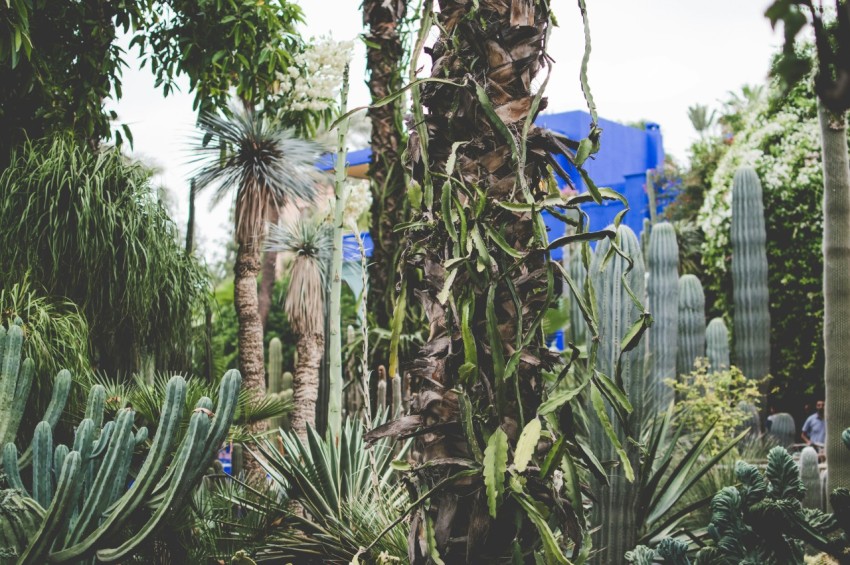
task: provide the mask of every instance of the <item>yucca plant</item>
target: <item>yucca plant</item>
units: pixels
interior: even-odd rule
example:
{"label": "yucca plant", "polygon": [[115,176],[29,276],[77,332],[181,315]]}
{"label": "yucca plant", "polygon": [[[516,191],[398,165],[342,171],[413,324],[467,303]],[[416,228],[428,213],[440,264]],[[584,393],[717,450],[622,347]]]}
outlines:
{"label": "yucca plant", "polygon": [[316,406],[319,395],[320,368],[325,352],[325,313],[327,269],[331,259],[333,227],[323,218],[300,219],[288,226],[271,225],[265,249],[294,255],[290,269],[290,277],[284,308],[293,330],[298,335],[297,348],[298,357],[293,380],[293,398],[294,408],[290,418],[291,426],[303,441],[307,441],[307,427],[316,427]]}
{"label": "yucca plant", "polygon": [[234,300],[239,326],[239,366],[247,388],[258,398],[264,396],[266,389],[262,324],[259,314],[257,279],[260,269],[260,255],[265,225],[270,210],[290,202],[312,202],[318,193],[315,162],[321,152],[317,144],[297,138],[260,113],[246,110],[233,112],[228,117],[206,114],[199,118],[201,137],[195,148],[201,168],[195,176],[197,190],[215,188],[213,202],[219,202],[235,190],[235,237],[238,248],[234,268]]}

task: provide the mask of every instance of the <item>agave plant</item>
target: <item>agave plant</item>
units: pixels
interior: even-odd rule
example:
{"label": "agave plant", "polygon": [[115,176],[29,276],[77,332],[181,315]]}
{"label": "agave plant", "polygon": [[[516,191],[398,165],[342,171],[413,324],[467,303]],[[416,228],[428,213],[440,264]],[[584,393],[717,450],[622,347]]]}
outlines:
{"label": "agave plant", "polygon": [[307,442],[307,428],[316,426],[316,405],[319,393],[319,373],[325,350],[325,303],[327,270],[331,257],[333,228],[323,217],[309,220],[300,219],[288,226],[271,225],[265,249],[294,254],[291,269],[289,285],[284,305],[285,312],[298,338],[297,345],[298,356],[293,380],[294,396],[294,409],[291,416],[291,425],[302,440]]}
{"label": "agave plant", "polygon": [[[370,454],[363,439],[364,427],[359,420],[347,419],[338,437],[322,436],[311,427],[307,431],[307,441],[302,441],[297,434],[282,431],[280,436],[259,442],[257,456],[271,481],[249,484],[238,479],[211,484],[197,500],[196,509],[201,522],[208,531],[197,543],[196,553],[227,558],[238,549],[245,549],[259,562],[335,563],[348,564],[357,556],[367,563],[377,562],[381,554],[401,560],[406,553],[406,529],[398,519],[408,503],[407,491],[394,479],[392,463],[395,451],[389,440],[381,441]],[[387,414],[381,414],[375,420],[384,421]]]}
{"label": "agave plant", "polygon": [[197,191],[213,186],[215,190],[213,202],[219,202],[235,190],[235,235],[238,248],[235,262],[234,300],[239,326],[239,364],[246,386],[258,399],[265,394],[265,380],[262,323],[259,314],[257,282],[265,223],[271,210],[288,202],[311,202],[317,195],[315,162],[321,152],[318,144],[295,137],[258,113],[247,111],[233,111],[229,118],[205,113],[198,121],[202,136],[196,148],[201,167],[195,177]]}

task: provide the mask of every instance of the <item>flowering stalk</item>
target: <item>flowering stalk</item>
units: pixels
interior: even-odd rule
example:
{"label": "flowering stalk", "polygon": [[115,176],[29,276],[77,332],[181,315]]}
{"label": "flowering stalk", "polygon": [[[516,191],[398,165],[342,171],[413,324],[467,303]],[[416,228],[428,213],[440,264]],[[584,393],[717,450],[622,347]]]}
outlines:
{"label": "flowering stalk", "polygon": [[[335,179],[334,184],[335,196],[333,245],[329,304],[330,326],[329,341],[330,351],[329,374],[328,427],[334,438],[339,436],[342,418],[342,384],[341,327],[340,315],[341,307],[342,247],[343,226],[345,202],[345,185],[347,156],[346,139],[350,120],[346,118],[339,123],[337,130],[338,143],[335,164]],[[345,114],[347,107],[347,100],[349,84],[349,67],[346,63],[343,73],[343,80],[340,98],[340,113]]]}

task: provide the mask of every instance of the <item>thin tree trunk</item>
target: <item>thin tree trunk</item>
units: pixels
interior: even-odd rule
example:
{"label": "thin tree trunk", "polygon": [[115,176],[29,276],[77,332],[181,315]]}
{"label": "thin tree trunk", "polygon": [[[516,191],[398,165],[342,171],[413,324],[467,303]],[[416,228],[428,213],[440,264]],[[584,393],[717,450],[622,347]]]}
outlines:
{"label": "thin tree trunk", "polygon": [[316,411],[319,392],[319,372],[324,352],[324,337],[320,332],[299,336],[297,344],[298,360],[293,377],[293,399],[294,407],[290,416],[290,420],[292,428],[306,445],[307,439],[307,426],[316,428]]}
{"label": "thin tree trunk", "polygon": [[[260,399],[265,396],[266,390],[262,323],[259,316],[258,305],[257,277],[260,270],[259,252],[254,245],[250,247],[240,242],[235,263],[234,300],[238,323],[239,366],[243,381],[243,387],[250,392],[253,398]],[[253,457],[248,457],[245,462],[247,471],[256,472],[261,469]],[[263,420],[254,424],[251,429],[255,434],[267,430],[267,421]]]}
{"label": "thin tree trunk", "polygon": [[[258,300],[259,308],[259,314],[263,329],[265,329],[272,302],[272,296],[276,279],[277,252],[266,251],[263,256],[261,278]],[[277,224],[279,220],[279,210],[277,206],[271,206],[267,220],[269,224]]]}
{"label": "thin tree trunk", "polygon": [[824,222],[823,250],[824,254],[824,331],[826,404],[825,413],[827,428],[828,493],[838,487],[850,487],[850,453],[841,440],[841,432],[850,426],[850,409],[848,389],[850,385],[850,324],[850,162],[848,158],[847,123],[845,115],[837,115],[818,105],[822,139],[824,180],[824,198],[823,202]]}
{"label": "thin tree trunk", "polygon": [[[373,243],[373,250],[369,276],[369,302],[379,327],[388,329],[392,317],[396,264],[401,241],[392,230],[405,220],[405,177],[400,156],[404,141],[402,114],[403,97],[394,102],[367,111],[371,121],[371,145],[372,157],[369,169],[370,185],[373,197],[371,234]],[[367,67],[370,73],[368,83],[373,103],[402,88],[401,64],[404,52],[399,30],[406,13],[406,0],[365,0],[363,4],[363,23],[368,26],[367,45]]]}
{"label": "thin tree trunk", "polygon": [[194,249],[195,210],[196,190],[196,183],[194,177],[190,183],[189,205],[187,226],[185,250],[186,256],[191,255]]}

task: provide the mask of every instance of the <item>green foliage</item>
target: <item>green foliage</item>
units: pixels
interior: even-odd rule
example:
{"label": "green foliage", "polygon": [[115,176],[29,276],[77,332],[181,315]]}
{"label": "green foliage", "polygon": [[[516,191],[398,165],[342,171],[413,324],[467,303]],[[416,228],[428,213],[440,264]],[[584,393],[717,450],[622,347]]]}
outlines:
{"label": "green foliage", "polygon": [[732,297],[730,225],[731,221],[731,188],[735,169],[753,165],[762,183],[764,208],[771,211],[765,217],[770,305],[772,395],[777,405],[790,409],[799,405],[799,399],[822,391],[823,366],[822,211],[823,177],[820,156],[820,137],[815,100],[810,86],[802,82],[784,96],[776,83],[770,85],[767,100],[750,107],[745,114],[745,125],[719,163],[699,218],[700,227],[706,234],[703,252],[708,307],[712,314],[725,316],[730,320]]}
{"label": "green foliage", "polygon": [[[193,1],[153,0],[55,2],[15,0],[0,7],[0,83],[6,85],[0,94],[0,130],[8,133],[0,143],[0,165],[5,164],[9,149],[26,140],[65,130],[94,145],[113,134],[119,146],[125,137],[132,143],[132,133],[126,124],[112,131],[116,113],[105,109],[106,100],[122,98],[121,73],[126,66],[125,51],[119,44],[119,32],[131,36],[131,47],[136,46],[166,96],[176,89],[175,78],[185,73],[195,94],[195,108],[201,111],[225,110],[232,90],[248,105],[264,106],[274,114],[275,104],[286,106],[278,93],[279,75],[294,66],[294,55],[305,48],[295,26],[303,20],[300,7],[284,0],[253,2],[211,0]],[[279,117],[310,130],[330,118],[330,111],[290,110]]]}
{"label": "green foliage", "polygon": [[757,381],[748,380],[735,366],[725,370],[714,371],[710,368],[705,358],[699,358],[693,371],[680,382],[672,383],[677,396],[676,410],[682,424],[691,432],[702,433],[711,428],[715,428],[715,435],[710,448],[710,453],[717,453],[737,432],[749,419],[749,414],[740,408],[742,403],[758,404],[761,397]]}
{"label": "green foliage", "polygon": [[207,299],[208,274],[194,257],[187,257],[178,241],[177,229],[152,189],[149,171],[112,149],[94,152],[77,144],[70,136],[62,135],[24,145],[16,155],[14,163],[0,175],[0,273],[30,273],[30,279],[43,287],[47,296],[62,296],[76,303],[90,325],[90,341],[97,368],[130,371],[138,366],[141,354],[153,354],[161,366],[186,367],[193,344],[193,320]]}
{"label": "green foliage", "polygon": [[[363,439],[363,424],[347,419],[338,438],[322,437],[313,428],[308,429],[308,440],[305,444],[293,433],[281,432],[282,452],[276,439],[265,440],[257,446],[261,464],[271,479],[271,485],[254,487],[238,482],[220,485],[206,495],[206,507],[201,515],[206,522],[222,533],[217,540],[207,539],[213,546],[207,547],[205,556],[232,555],[234,546],[247,548],[253,555],[267,559],[290,560],[300,563],[349,563],[356,554],[369,563],[376,562],[382,552],[401,560],[407,555],[406,528],[396,518],[402,515],[407,501],[405,490],[394,479],[392,465],[394,451],[390,440],[382,440],[367,449]],[[253,510],[244,522],[232,520],[234,503]],[[294,512],[290,501],[297,501],[307,518]],[[236,546],[226,544],[233,539],[241,540]],[[386,419],[385,414],[377,416],[377,423]]]}

